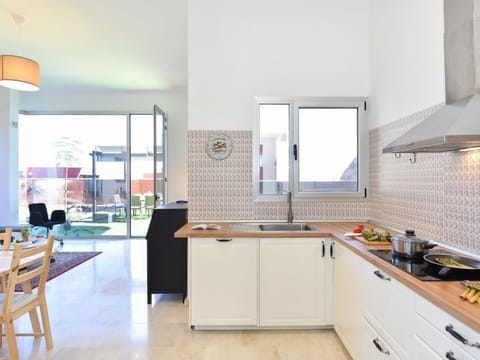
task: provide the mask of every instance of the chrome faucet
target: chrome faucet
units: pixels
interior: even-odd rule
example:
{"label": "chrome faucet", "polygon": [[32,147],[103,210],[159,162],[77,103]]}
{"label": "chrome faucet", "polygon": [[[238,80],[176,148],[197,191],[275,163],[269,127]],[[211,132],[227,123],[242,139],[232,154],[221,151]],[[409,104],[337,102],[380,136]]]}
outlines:
{"label": "chrome faucet", "polygon": [[292,223],[294,218],[292,208],[292,193],[290,192],[288,192],[287,197],[288,206],[287,221],[288,223]]}

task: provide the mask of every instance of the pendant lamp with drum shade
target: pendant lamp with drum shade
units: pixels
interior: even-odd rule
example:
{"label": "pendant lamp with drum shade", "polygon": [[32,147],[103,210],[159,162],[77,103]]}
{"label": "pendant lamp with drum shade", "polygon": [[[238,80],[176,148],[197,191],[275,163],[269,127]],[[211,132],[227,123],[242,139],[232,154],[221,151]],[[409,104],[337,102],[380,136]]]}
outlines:
{"label": "pendant lamp with drum shade", "polygon": [[[16,55],[0,55],[0,85],[11,89],[23,91],[38,91],[40,88],[40,81],[39,64],[36,62],[28,58]],[[20,24],[24,22],[24,18],[17,14],[11,13],[14,21],[18,27],[18,42],[20,45]]]}

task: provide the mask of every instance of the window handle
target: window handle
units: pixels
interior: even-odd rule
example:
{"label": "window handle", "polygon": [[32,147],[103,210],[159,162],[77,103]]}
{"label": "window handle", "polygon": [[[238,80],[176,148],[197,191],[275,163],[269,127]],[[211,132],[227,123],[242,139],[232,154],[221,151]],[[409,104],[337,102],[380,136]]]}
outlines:
{"label": "window handle", "polygon": [[297,160],[298,154],[298,149],[297,144],[294,144],[293,147],[293,152],[294,160]]}

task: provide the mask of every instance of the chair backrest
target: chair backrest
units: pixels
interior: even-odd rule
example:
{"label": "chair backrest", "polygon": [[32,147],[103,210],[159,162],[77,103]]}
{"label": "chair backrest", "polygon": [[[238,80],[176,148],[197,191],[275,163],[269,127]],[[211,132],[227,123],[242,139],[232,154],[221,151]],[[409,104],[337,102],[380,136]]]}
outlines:
{"label": "chair backrest", "polygon": [[35,227],[36,226],[46,226],[41,213],[37,212],[31,212],[29,216],[29,223]]}
{"label": "chair backrest", "polygon": [[131,196],[131,206],[141,206],[141,199],[140,195],[135,195]]}
{"label": "chair backrest", "polygon": [[39,213],[43,222],[47,222],[49,219],[47,209],[45,204],[43,203],[31,203],[30,205],[29,203],[30,220],[30,224],[38,226],[42,225],[40,224],[33,224],[31,221],[31,217],[32,213]]}
{"label": "chair backrest", "polygon": [[153,195],[145,195],[145,205],[148,207],[154,207],[155,203],[155,196]]}
{"label": "chair backrest", "polygon": [[5,231],[2,233],[0,233],[0,240],[3,240],[2,250],[4,251],[8,251],[10,246],[12,235],[12,228],[5,228]]}
{"label": "chair backrest", "polygon": [[115,204],[117,204],[122,203],[122,202],[121,198],[119,194],[114,194],[114,200]]}
{"label": "chair backrest", "polygon": [[37,292],[31,295],[32,301],[40,296],[44,296],[45,290],[45,285],[47,280],[54,239],[54,235],[50,235],[44,244],[29,248],[23,248],[21,242],[15,245],[9,273],[8,274],[8,281],[3,304],[3,314],[12,311],[14,296],[16,285],[25,283],[38,276],[40,277]]}

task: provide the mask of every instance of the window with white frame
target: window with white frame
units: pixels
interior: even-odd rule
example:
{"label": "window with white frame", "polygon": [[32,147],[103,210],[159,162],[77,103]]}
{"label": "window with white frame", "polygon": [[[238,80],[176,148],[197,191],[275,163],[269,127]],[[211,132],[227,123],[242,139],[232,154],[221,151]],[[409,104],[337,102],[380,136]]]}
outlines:
{"label": "window with white frame", "polygon": [[365,98],[322,98],[302,97],[280,98],[259,97],[255,99],[254,124],[254,191],[258,199],[276,199],[275,195],[280,195],[292,192],[295,197],[305,198],[334,197],[345,198],[366,197],[367,159],[367,148],[368,128]]}

